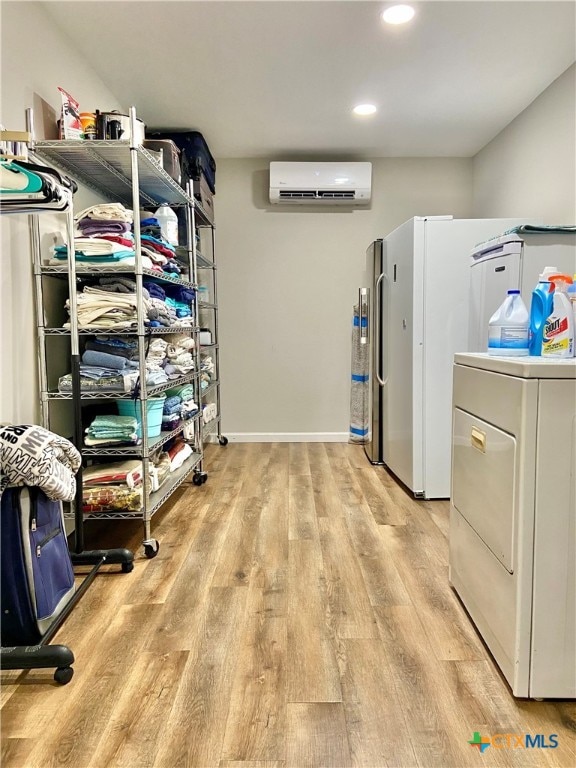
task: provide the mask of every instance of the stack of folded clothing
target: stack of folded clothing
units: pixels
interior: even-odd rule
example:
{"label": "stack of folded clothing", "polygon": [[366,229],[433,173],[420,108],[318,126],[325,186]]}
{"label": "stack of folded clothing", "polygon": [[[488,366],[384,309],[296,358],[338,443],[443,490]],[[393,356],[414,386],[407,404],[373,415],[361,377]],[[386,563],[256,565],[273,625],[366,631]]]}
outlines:
{"label": "stack of folded clothing", "polygon": [[147,383],[148,387],[166,383],[168,381],[168,377],[163,367],[166,360],[166,351],[168,344],[162,337],[154,337],[150,342],[146,357]]}
{"label": "stack of folded clothing", "polygon": [[180,468],[188,458],[192,455],[193,451],[190,445],[184,441],[182,437],[176,437],[171,443],[169,448],[167,448],[167,452],[170,458],[170,472],[173,472]]}
{"label": "stack of folded clothing", "polygon": [[193,317],[192,306],[194,299],[194,290],[182,286],[174,285],[167,285],[165,290],[166,296],[165,300],[167,305],[175,311],[177,317],[181,319]]}
{"label": "stack of folded clothing", "polygon": [[181,422],[181,413],[182,401],[180,397],[176,395],[167,397],[164,403],[162,421],[162,431],[171,431],[177,428]]}
{"label": "stack of folded clothing", "polygon": [[149,469],[151,478],[152,490],[154,491],[158,490],[167,479],[170,473],[171,460],[169,454],[162,449],[160,449],[150,456]]}
{"label": "stack of folded clothing", "polygon": [[[149,258],[165,272],[177,275],[181,274],[182,270],[175,257],[176,253],[175,247],[166,241],[164,238],[148,234],[141,229],[141,243],[142,253]],[[145,228],[148,233],[155,224],[146,224]],[[144,219],[145,222],[153,222],[158,220],[155,218]]]}
{"label": "stack of folded clothing", "polygon": [[[83,486],[83,513],[94,513],[110,511],[138,511],[142,508],[143,485],[143,475],[142,462],[138,460],[128,460],[107,464],[95,465],[85,469],[82,476]],[[148,490],[153,491],[153,485],[149,483]]]}
{"label": "stack of folded clothing", "polygon": [[203,405],[202,412],[202,419],[204,424],[207,424],[217,417],[217,407],[215,403],[208,403]]}
{"label": "stack of folded clothing", "polygon": [[[124,329],[128,330],[137,328],[137,302],[135,294],[116,294],[86,286],[82,292],[77,293],[77,312],[78,328],[83,329],[89,328],[102,329]],[[65,305],[66,309],[70,312],[70,303],[68,298]],[[67,328],[71,327],[69,321],[63,325]]]}
{"label": "stack of folded clothing", "polygon": [[[138,378],[138,372],[130,367],[121,370],[80,363],[80,388],[82,393],[93,392],[109,392],[128,393],[132,391]],[[58,385],[59,392],[66,393],[72,392],[72,374],[67,374],[59,378]]]}
{"label": "stack of folded clothing", "polygon": [[214,363],[212,357],[208,355],[201,355],[201,363],[200,386],[202,391],[208,388],[212,380],[214,373]]}
{"label": "stack of folded clothing", "polygon": [[193,417],[198,411],[198,407],[194,400],[194,388],[193,384],[189,383],[169,389],[166,393],[167,397],[179,397],[181,404],[181,408],[180,413],[182,420],[187,420]]}
{"label": "stack of folded clothing", "polygon": [[86,430],[85,444],[91,447],[95,447],[125,445],[136,445],[140,443],[137,433],[138,423],[136,417],[126,416],[121,416],[113,414],[97,415]]}
{"label": "stack of folded clothing", "polygon": [[[132,232],[132,212],[117,203],[94,205],[76,215],[76,229],[74,241],[75,257],[76,261],[87,264],[130,266],[135,264],[134,238]],[[68,251],[67,246],[58,246],[54,249],[55,255],[54,263],[60,263],[68,258]],[[147,256],[143,266],[150,268],[154,265]]]}
{"label": "stack of folded clothing", "polygon": [[192,354],[195,344],[192,338],[185,336],[179,336],[172,339],[167,348],[167,362],[164,368],[169,378],[177,378],[194,370],[195,366],[194,358]]}
{"label": "stack of folded clothing", "polygon": [[179,426],[189,420],[198,412],[198,406],[194,400],[194,388],[192,384],[184,384],[170,389],[166,391],[167,398],[164,404],[162,423],[162,429],[166,431],[171,431]]}

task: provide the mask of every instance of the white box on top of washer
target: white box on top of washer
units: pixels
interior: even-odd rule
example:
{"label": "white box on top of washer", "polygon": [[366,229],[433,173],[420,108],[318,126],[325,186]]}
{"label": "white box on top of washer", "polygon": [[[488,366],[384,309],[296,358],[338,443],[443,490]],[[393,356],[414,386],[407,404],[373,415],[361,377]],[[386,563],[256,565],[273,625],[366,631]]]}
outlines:
{"label": "white box on top of washer", "polygon": [[469,315],[469,352],[483,352],[487,351],[488,323],[491,316],[501,304],[509,289],[519,289],[525,304],[530,309],[532,291],[536,285],[540,274],[546,266],[554,266],[562,273],[572,276],[576,273],[576,234],[553,232],[524,234],[510,233],[477,246],[471,256]]}

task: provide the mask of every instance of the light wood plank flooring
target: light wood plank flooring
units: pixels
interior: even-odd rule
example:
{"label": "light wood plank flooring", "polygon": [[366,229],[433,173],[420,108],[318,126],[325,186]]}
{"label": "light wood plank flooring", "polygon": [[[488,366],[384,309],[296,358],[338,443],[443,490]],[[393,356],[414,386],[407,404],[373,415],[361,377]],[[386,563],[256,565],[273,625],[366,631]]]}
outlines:
{"label": "light wood plank flooring", "polygon": [[[70,645],[76,656],[74,681],[63,688],[52,683],[51,672],[2,672],[2,768],[216,767],[223,768],[385,767],[576,766],[576,706],[572,703],[515,701],[447,581],[448,503],[415,502],[383,469],[369,466],[360,447],[342,444],[232,444],[227,447],[210,446],[207,461],[209,480],[202,488],[187,487],[178,492],[153,520],[153,534],[162,542],[157,558],[147,561],[140,552],[141,525],[123,522],[93,523],[91,546],[131,546],[138,554],[134,572],[125,576],[114,570],[100,574],[54,640]],[[482,755],[468,744],[475,730],[486,736],[501,733],[558,734],[558,749],[489,749]]]}

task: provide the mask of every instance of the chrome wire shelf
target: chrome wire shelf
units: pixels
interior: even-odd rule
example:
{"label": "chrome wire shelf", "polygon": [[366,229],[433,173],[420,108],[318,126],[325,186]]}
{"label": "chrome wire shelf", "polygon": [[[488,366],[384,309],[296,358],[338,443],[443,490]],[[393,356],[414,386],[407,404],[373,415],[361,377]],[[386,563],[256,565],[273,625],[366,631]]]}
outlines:
{"label": "chrome wire shelf", "polygon": [[[83,266],[77,262],[75,271],[78,276],[85,275],[89,276],[103,274],[107,275],[124,274],[134,274],[135,270],[134,266],[95,265]],[[196,284],[187,280],[177,277],[172,277],[167,273],[162,273],[144,267],[142,270],[143,275],[153,278],[159,282],[176,285],[193,289],[197,288]],[[39,271],[43,275],[54,275],[68,278],[68,269],[67,265],[42,265]]]}
{"label": "chrome wire shelf", "polygon": [[211,382],[205,389],[201,390],[202,400],[204,400],[204,397],[217,387],[219,386],[220,382],[216,379]]}
{"label": "chrome wire shelf", "polygon": [[213,303],[201,301],[198,302],[198,307],[201,309],[210,309],[214,310],[218,309],[217,305]]}
{"label": "chrome wire shelf", "polygon": [[218,416],[203,426],[203,435],[208,436],[217,432],[219,427],[220,421],[220,417]]}
{"label": "chrome wire shelf", "polygon": [[[198,378],[198,373],[194,372],[176,379],[174,379],[164,384],[147,388],[147,398],[153,397],[167,390],[193,381]],[[139,400],[139,398],[133,398],[132,393],[112,392],[81,392],[81,400],[105,400],[132,399]],[[51,391],[43,393],[50,400],[72,400],[73,396],[71,392],[60,392]]]}
{"label": "chrome wire shelf", "polygon": [[[182,467],[171,474],[163,486],[157,491],[150,494],[147,505],[147,514],[151,517],[196,468],[202,459],[201,454],[195,453],[184,463]],[[144,510],[143,508],[138,511],[125,511],[119,510],[103,512],[85,513],[84,520],[119,519],[144,519]],[[73,519],[74,515],[68,512],[63,516],[68,519]]]}
{"label": "chrome wire shelf", "polygon": [[162,432],[161,435],[155,438],[149,438],[148,445],[148,451],[144,453],[142,445],[120,446],[113,446],[97,448],[83,445],[81,452],[83,457],[100,456],[149,456],[164,445],[171,439],[182,433],[184,426],[192,422],[197,422],[200,417],[199,411],[189,419],[180,424],[177,428],[169,432]]}
{"label": "chrome wire shelf", "polygon": [[214,263],[197,251],[196,257],[197,259],[197,265],[199,269],[211,269],[216,270],[216,266]]}
{"label": "chrome wire shelf", "polygon": [[[179,334],[199,331],[199,328],[186,326],[171,326],[169,327],[163,327],[145,328],[144,333],[139,335],[136,329],[82,329],[77,332],[81,336],[107,336],[111,335],[128,336],[143,335],[144,337],[150,335]],[[70,336],[70,330],[66,328],[48,327],[44,327],[43,330],[46,335],[51,335]]]}
{"label": "chrome wire shelf", "polygon": [[167,203],[173,206],[193,205],[199,208],[202,216],[207,219],[206,215],[199,207],[194,199],[189,197],[181,186],[174,181],[150,153],[142,147],[131,150],[129,141],[115,140],[92,140],[88,141],[63,140],[59,141],[40,141],[35,143],[34,152],[101,194],[103,193],[116,202],[120,202],[132,208],[132,188],[131,151],[137,152],[138,163],[139,195],[143,205]]}

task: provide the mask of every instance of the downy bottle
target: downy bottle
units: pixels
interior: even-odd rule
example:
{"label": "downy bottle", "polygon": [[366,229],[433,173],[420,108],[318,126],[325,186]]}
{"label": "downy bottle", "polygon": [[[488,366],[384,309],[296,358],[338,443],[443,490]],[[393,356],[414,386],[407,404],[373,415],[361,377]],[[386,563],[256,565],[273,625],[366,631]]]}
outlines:
{"label": "downy bottle", "polygon": [[570,276],[559,274],[552,274],[549,279],[555,287],[553,295],[553,303],[552,310],[544,325],[542,344],[542,357],[569,358],[574,357],[574,316],[572,304],[567,294],[568,287],[573,282]]}

